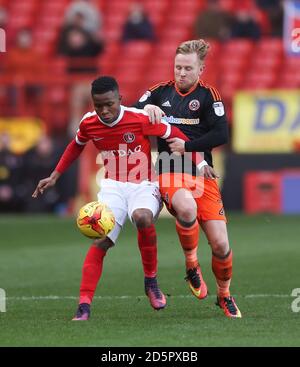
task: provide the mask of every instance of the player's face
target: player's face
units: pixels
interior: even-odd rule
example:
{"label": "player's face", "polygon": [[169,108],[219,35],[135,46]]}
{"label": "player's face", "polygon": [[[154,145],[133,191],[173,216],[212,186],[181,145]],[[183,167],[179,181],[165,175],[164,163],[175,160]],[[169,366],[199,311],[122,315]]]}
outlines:
{"label": "player's face", "polygon": [[188,90],[197,82],[199,77],[203,71],[203,66],[200,62],[196,53],[192,53],[190,54],[177,54],[175,58],[174,71],[175,80],[176,84],[179,90],[184,91]]}
{"label": "player's face", "polygon": [[117,91],[110,91],[105,93],[99,94],[94,94],[92,97],[95,110],[97,114],[103,122],[107,123],[111,123],[115,121],[118,117],[120,113],[120,105],[121,97]]}

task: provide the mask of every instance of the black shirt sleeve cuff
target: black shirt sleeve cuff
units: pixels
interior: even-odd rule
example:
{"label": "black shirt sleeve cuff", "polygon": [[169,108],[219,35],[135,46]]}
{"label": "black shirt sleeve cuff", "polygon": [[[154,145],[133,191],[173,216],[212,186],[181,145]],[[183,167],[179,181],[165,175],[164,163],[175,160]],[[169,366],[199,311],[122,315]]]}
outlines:
{"label": "black shirt sleeve cuff", "polygon": [[185,143],[185,151],[187,152],[191,152],[192,150],[192,143],[191,145],[192,141],[188,141],[186,142]]}

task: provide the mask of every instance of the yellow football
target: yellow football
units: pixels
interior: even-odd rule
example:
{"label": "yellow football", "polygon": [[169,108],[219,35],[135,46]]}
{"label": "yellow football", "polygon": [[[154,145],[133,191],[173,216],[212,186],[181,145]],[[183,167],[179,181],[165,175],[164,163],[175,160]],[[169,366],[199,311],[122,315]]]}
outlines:
{"label": "yellow football", "polygon": [[115,218],[113,213],[111,209],[105,204],[98,201],[94,201],[86,204],[80,209],[77,218],[77,225],[82,234],[89,238],[96,239],[101,239],[107,236],[108,233],[114,228],[115,224]]}

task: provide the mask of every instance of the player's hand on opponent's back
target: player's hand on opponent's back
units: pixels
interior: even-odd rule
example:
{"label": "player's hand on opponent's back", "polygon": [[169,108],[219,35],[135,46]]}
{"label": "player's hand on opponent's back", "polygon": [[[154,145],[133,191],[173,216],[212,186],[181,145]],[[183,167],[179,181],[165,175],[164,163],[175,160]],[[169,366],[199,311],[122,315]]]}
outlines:
{"label": "player's hand on opponent's back", "polygon": [[159,123],[160,123],[163,116],[165,116],[165,113],[157,106],[149,104],[146,104],[144,108],[145,112],[147,112],[149,116],[149,119],[152,124]]}
{"label": "player's hand on opponent's back", "polygon": [[33,198],[37,198],[38,195],[41,194],[47,189],[54,186],[56,183],[56,182],[60,175],[61,174],[55,171],[54,170],[50,176],[39,181],[38,185],[37,185],[35,190],[32,195]]}

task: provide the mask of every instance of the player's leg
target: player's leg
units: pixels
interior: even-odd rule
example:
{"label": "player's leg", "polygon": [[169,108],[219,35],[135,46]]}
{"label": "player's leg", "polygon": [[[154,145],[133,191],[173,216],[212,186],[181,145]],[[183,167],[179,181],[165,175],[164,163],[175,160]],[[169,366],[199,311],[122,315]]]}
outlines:
{"label": "player's leg", "polygon": [[[114,229],[112,230],[104,240],[95,240],[88,251],[83,264],[82,273],[82,277],[80,285],[79,305],[77,313],[83,312],[89,316],[89,311],[97,285],[101,278],[104,258],[108,249],[115,244],[124,223],[125,223],[127,216],[127,205],[125,199],[120,191],[119,184],[112,180],[102,180],[101,185],[101,190],[98,195],[98,200],[106,204],[110,207],[114,214],[116,222]],[[74,320],[85,320],[89,317],[78,318],[76,313]]]}
{"label": "player's leg", "polygon": [[172,207],[176,214],[176,230],[185,256],[186,270],[186,279],[192,292],[197,298],[202,299],[207,296],[207,287],[203,277],[197,255],[199,232],[199,225],[197,219],[197,206],[195,201],[191,192],[185,189],[180,189],[172,196]]}
{"label": "player's leg", "polygon": [[138,233],[138,244],[141,255],[144,273],[145,277],[156,277],[157,273],[157,239],[155,227],[153,221],[153,216],[152,212],[148,209],[143,208],[141,209],[135,209],[132,214],[132,221],[136,226]]}
{"label": "player's leg", "polygon": [[102,274],[103,264],[104,258],[108,249],[114,245],[113,241],[107,237],[102,240],[95,240],[92,245],[89,249],[87,253],[83,264],[82,271],[82,275],[80,287],[79,304],[76,314],[73,320],[88,320],[90,316],[90,306],[92,302],[96,289],[98,283],[100,279]]}
{"label": "player's leg", "polygon": [[234,318],[240,318],[241,314],[236,304],[234,299],[230,294],[230,286],[232,275],[232,251],[229,246],[227,231],[225,222],[221,220],[209,220],[202,223],[202,227],[206,235],[212,250],[212,270],[215,276],[217,285],[217,304],[223,309],[226,316]]}
{"label": "player's leg", "polygon": [[148,297],[152,307],[157,310],[164,308],[166,305],[166,298],[159,288],[157,280],[157,237],[154,222],[158,216],[161,209],[161,199],[157,185],[146,183],[137,186],[129,197],[128,202],[128,216],[135,225],[138,233],[138,242],[144,273],[144,282],[145,292]]}
{"label": "player's leg", "polygon": [[207,287],[203,279],[201,270],[197,256],[199,233],[199,225],[197,219],[197,204],[190,189],[190,185],[187,181],[187,176],[185,176],[184,182],[182,174],[169,174],[169,178],[165,176],[168,174],[164,174],[160,176],[160,190],[163,198],[166,203],[171,214],[175,216],[176,220],[176,230],[185,256],[186,272],[186,279],[192,292],[197,298],[202,299],[207,296]]}
{"label": "player's leg", "polygon": [[226,316],[231,317],[241,317],[241,314],[233,298],[230,294],[230,286],[232,275],[232,251],[230,248],[228,237],[225,214],[219,190],[215,181],[208,181],[205,188],[205,192],[199,203],[199,214],[201,221],[201,226],[206,235],[207,239],[212,251],[212,270],[216,278],[217,290],[217,303],[223,309]]}

